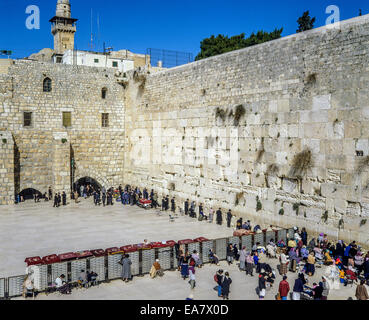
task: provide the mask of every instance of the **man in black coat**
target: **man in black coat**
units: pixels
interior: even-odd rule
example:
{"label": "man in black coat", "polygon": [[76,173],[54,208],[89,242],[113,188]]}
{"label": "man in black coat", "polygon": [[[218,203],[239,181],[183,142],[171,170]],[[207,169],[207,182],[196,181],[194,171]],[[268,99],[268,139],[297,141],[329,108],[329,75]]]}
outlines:
{"label": "man in black coat", "polygon": [[231,226],[231,224],[232,214],[230,209],[227,213],[227,227],[230,228]]}
{"label": "man in black coat", "polygon": [[63,190],[62,197],[62,202],[63,206],[66,206],[66,194]]}
{"label": "man in black coat", "polygon": [[219,208],[216,213],[216,220],[218,225],[221,225],[222,223],[222,215],[221,208]]}
{"label": "man in black coat", "polygon": [[174,214],[175,212],[175,198],[174,196],[171,200],[171,210]]}
{"label": "man in black coat", "polygon": [[166,203],[166,199],[164,196],[162,199],[162,211],[164,211],[166,206],[166,204],[165,201]]}
{"label": "man in black coat", "polygon": [[58,208],[61,204],[61,195],[59,191],[58,196]]}
{"label": "man in black coat", "polygon": [[57,193],[55,193],[54,198],[54,202],[53,207],[58,207],[58,197]]}
{"label": "man in black coat", "polygon": [[167,196],[165,200],[165,211],[169,210],[169,196]]}
{"label": "man in black coat", "polygon": [[184,204],[184,207],[185,215],[188,215],[189,205],[189,199],[187,199]]}
{"label": "man in black coat", "polygon": [[104,192],[102,195],[102,200],[104,208],[105,207],[106,199],[106,195]]}
{"label": "man in black coat", "polygon": [[50,201],[52,198],[52,192],[51,185],[48,190],[49,198]]}
{"label": "man in black coat", "polygon": [[229,273],[227,272],[225,272],[225,276],[222,283],[222,291],[223,299],[225,299],[229,300],[230,286],[232,282],[231,278],[229,277]]}

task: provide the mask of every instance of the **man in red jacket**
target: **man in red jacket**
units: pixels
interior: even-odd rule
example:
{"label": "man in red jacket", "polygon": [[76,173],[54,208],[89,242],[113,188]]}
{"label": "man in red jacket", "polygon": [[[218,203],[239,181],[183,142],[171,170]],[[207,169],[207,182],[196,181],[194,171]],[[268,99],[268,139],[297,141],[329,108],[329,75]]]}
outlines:
{"label": "man in red jacket", "polygon": [[284,276],[282,281],[280,282],[279,287],[279,293],[281,297],[281,300],[287,300],[287,297],[290,290],[289,283],[287,281],[287,276]]}

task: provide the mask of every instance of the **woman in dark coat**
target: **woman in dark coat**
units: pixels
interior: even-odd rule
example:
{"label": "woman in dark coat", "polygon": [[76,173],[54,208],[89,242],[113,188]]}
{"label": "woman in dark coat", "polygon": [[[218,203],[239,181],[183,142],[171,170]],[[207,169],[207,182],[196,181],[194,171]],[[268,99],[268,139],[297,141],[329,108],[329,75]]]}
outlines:
{"label": "woman in dark coat", "polygon": [[308,236],[305,228],[302,228],[301,235],[301,239],[303,243],[303,245],[307,246],[307,238]]}
{"label": "woman in dark coat", "polygon": [[182,260],[181,265],[181,275],[184,281],[187,277],[188,279],[189,273],[188,264],[189,260],[188,256],[185,255]]}
{"label": "woman in dark coat", "polygon": [[224,301],[225,299],[229,300],[230,286],[232,282],[232,280],[229,276],[229,273],[227,272],[226,271],[225,276],[221,285],[222,287],[222,293]]}
{"label": "woman in dark coat", "polygon": [[337,244],[336,245],[335,254],[335,258],[340,258],[342,260],[344,256],[344,253],[345,247],[342,240],[339,240]]}
{"label": "woman in dark coat", "polygon": [[263,300],[265,296],[266,284],[266,275],[265,273],[261,273],[259,276],[258,283],[259,295],[259,299],[262,300]]}
{"label": "woman in dark coat", "polygon": [[122,280],[126,282],[127,282],[132,278],[131,271],[131,267],[132,263],[130,259],[128,254],[126,254],[123,258],[121,262],[122,264]]}

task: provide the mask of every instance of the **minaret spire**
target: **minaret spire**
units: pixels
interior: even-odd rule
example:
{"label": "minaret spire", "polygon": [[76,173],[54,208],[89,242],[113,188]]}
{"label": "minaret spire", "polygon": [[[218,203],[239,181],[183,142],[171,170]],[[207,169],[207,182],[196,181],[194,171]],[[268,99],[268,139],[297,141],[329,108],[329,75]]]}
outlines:
{"label": "minaret spire", "polygon": [[71,18],[71,5],[69,0],[58,0],[56,8],[56,15],[50,21],[52,24],[52,33],[54,37],[54,47],[55,55],[62,56],[66,50],[74,50],[74,37],[76,30],[76,23],[77,19]]}

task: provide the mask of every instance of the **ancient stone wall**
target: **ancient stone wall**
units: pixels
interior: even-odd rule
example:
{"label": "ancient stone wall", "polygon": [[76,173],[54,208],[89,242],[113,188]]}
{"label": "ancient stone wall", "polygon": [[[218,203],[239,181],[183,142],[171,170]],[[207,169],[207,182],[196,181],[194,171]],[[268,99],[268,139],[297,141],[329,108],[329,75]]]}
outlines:
{"label": "ancient stone wall", "polygon": [[326,232],[331,236],[368,243],[369,191],[369,124],[369,15],[342,22],[334,28],[324,27],[245,49],[214,57],[147,76],[143,79],[131,80],[126,91],[126,139],[125,182],[156,188],[161,193],[176,196],[178,204],[187,198],[204,203],[206,207],[222,208],[224,213],[229,209],[238,215],[263,224],[308,227],[309,233]]}
{"label": "ancient stone wall", "polygon": [[[121,183],[123,178],[124,138],[124,88],[117,83],[114,69],[93,68],[24,61],[15,61],[0,77],[0,130],[8,130],[14,137],[15,145],[19,153],[18,158],[18,173],[15,180],[15,193],[31,187],[44,193],[50,185],[57,191],[65,191],[69,194],[71,182],[70,162],[72,153],[75,160],[74,181],[87,176],[92,178],[106,187]],[[29,128],[23,126],[23,112],[32,112],[32,124]],[[63,112],[71,112],[71,127],[65,128],[62,122]],[[43,92],[43,82],[46,77],[52,79],[52,92]],[[102,127],[102,113],[109,113],[109,127]],[[107,88],[106,99],[102,98],[102,88]],[[8,189],[14,188],[14,183],[9,182]]]}
{"label": "ancient stone wall", "polygon": [[10,132],[6,131],[0,131],[0,205],[9,205],[14,203],[14,145],[13,138]]}

